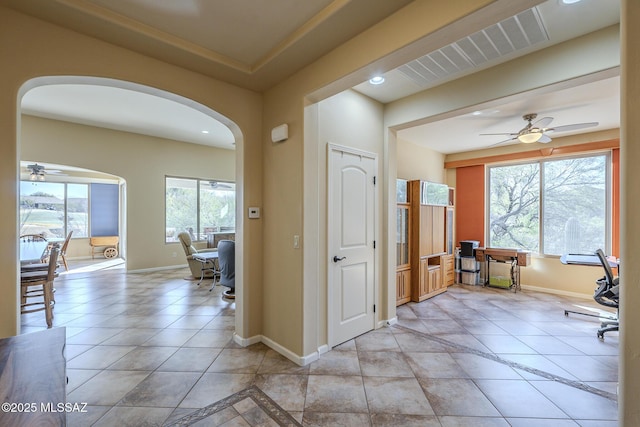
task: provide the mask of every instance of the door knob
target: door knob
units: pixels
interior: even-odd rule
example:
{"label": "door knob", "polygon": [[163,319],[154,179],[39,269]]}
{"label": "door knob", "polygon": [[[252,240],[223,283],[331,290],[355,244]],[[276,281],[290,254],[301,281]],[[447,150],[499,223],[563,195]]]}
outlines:
{"label": "door knob", "polygon": [[345,259],[346,259],[346,257],[342,257],[334,256],[333,258],[333,262],[336,263]]}

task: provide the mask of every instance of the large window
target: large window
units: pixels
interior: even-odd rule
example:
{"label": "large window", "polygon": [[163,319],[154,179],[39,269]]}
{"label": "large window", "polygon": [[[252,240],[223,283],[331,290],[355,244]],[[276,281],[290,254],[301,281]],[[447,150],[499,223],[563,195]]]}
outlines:
{"label": "large window", "polygon": [[608,168],[610,162],[608,153],[593,156],[577,157],[509,165],[492,166],[488,170],[489,189],[488,193],[489,225],[489,247],[518,248],[549,255],[559,255],[567,253],[592,253],[599,248],[608,249],[609,219],[610,182]]}
{"label": "large window", "polygon": [[212,233],[235,231],[235,183],[229,182],[182,178],[166,177],[166,227],[165,242],[177,242],[177,234],[183,231],[189,232],[193,240],[204,240]]}
{"label": "large window", "polygon": [[20,181],[20,234],[42,234],[48,238],[65,238],[68,232],[73,231],[73,238],[88,236],[89,224],[88,208],[89,204],[89,192],[87,184],[81,184]]}

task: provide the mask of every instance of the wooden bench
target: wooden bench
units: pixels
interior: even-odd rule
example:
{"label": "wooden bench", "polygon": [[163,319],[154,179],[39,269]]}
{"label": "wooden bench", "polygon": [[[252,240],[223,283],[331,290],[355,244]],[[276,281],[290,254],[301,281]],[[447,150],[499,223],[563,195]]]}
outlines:
{"label": "wooden bench", "polygon": [[90,243],[92,250],[92,259],[94,259],[96,253],[102,253],[105,258],[109,259],[114,258],[118,256],[118,252],[119,236],[101,236],[97,237],[90,237]]}

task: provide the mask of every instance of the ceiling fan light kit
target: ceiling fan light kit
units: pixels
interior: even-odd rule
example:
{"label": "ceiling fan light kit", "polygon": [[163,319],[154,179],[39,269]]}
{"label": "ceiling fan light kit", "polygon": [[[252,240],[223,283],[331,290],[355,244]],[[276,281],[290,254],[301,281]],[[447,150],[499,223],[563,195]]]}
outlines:
{"label": "ceiling fan light kit", "polygon": [[534,143],[539,141],[543,135],[542,132],[531,132],[529,133],[525,133],[520,135],[519,134],[517,138],[520,142],[525,143]]}
{"label": "ceiling fan light kit", "polygon": [[551,138],[545,133],[550,132],[563,132],[576,130],[589,127],[597,126],[599,122],[580,123],[554,127],[546,127],[553,121],[553,117],[544,117],[533,123],[533,120],[537,118],[537,113],[530,113],[522,116],[523,119],[528,122],[526,126],[516,133],[480,134],[483,135],[504,135],[510,138],[492,145],[494,146],[509,142],[518,141],[524,143],[536,143],[534,142],[546,143],[551,142]]}
{"label": "ceiling fan light kit", "polygon": [[27,168],[31,171],[30,174],[30,180],[33,181],[45,181],[45,177],[44,166],[39,165],[36,163],[37,164],[32,164],[27,166]]}

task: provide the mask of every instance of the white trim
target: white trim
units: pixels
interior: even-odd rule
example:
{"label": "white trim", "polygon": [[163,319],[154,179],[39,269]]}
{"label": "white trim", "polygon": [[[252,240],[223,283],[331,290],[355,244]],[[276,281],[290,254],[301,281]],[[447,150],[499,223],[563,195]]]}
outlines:
{"label": "white trim", "polygon": [[262,335],[256,335],[249,338],[244,338],[235,333],[233,336],[233,341],[239,345],[245,347],[259,343],[263,343],[278,353],[300,366],[305,366],[319,359],[320,355],[326,353],[332,349],[327,345],[322,345],[317,351],[305,356],[300,356],[294,353],[272,340]]}
{"label": "white trim", "polygon": [[593,299],[593,294],[586,294],[567,291],[561,290],[542,287],[527,285],[521,285],[522,289],[559,295],[573,297],[588,300]]}
{"label": "white trim", "polygon": [[170,266],[156,267],[141,269],[131,270],[127,270],[127,273],[141,273],[154,272],[168,270],[182,269],[188,267],[187,265],[182,265],[180,266]]}
{"label": "white trim", "polygon": [[320,346],[317,351],[319,355],[326,353],[332,349],[327,345],[326,344],[321,346]]}
{"label": "white trim", "polygon": [[257,335],[249,338],[244,338],[240,336],[236,333],[234,333],[233,337],[233,341],[237,343],[239,345],[243,347],[245,347],[262,342],[262,337],[261,335]]}
{"label": "white trim", "polygon": [[269,347],[283,356],[300,366],[304,366],[318,359],[318,352],[313,352],[312,354],[305,356],[299,356],[269,338],[262,336],[262,342]]}
{"label": "white trim", "polygon": [[397,324],[398,320],[396,316],[395,316],[392,318],[387,320],[386,323],[388,326],[392,326],[396,324]]}

